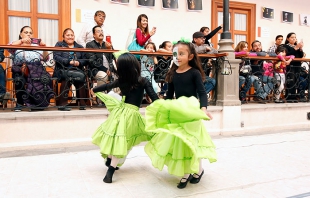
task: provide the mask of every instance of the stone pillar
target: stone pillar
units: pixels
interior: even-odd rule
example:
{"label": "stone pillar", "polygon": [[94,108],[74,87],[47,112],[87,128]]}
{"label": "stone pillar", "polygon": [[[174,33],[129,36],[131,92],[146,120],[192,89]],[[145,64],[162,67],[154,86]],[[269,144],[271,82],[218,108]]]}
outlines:
{"label": "stone pillar", "polygon": [[[234,133],[235,130],[240,132],[241,126],[241,103],[239,99],[239,64],[240,60],[235,59],[234,49],[232,47],[233,41],[231,38],[231,34],[229,31],[229,0],[223,0],[223,6],[224,10],[223,17],[223,32],[221,35],[221,39],[218,44],[220,45],[219,52],[222,53],[228,53],[227,57],[224,58],[229,60],[231,67],[231,75],[223,75],[220,73],[218,74],[217,91],[217,97],[216,106],[223,106],[222,117],[222,123],[221,130],[223,135]],[[222,72],[224,69],[224,65],[221,65]]]}

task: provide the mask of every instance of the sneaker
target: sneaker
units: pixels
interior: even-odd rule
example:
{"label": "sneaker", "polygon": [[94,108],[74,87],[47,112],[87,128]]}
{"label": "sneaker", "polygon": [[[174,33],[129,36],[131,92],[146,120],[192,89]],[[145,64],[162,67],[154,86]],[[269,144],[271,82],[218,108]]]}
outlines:
{"label": "sneaker", "polygon": [[284,101],[279,99],[277,99],[273,102],[278,103],[284,103]]}

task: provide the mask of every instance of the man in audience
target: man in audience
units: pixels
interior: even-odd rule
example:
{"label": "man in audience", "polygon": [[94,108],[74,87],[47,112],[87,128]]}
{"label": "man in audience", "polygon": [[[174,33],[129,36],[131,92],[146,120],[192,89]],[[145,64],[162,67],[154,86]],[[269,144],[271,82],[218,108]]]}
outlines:
{"label": "man in audience", "polygon": [[274,45],[269,48],[268,52],[273,53],[275,53],[275,51],[279,45],[281,45],[283,41],[283,36],[281,35],[277,35],[275,39],[275,41]]}
{"label": "man in audience", "polygon": [[[111,74],[109,68],[109,60],[111,63],[112,59],[112,55],[113,54],[109,53],[106,54],[102,52],[98,52],[94,53],[90,52],[85,54],[87,59],[88,59],[89,63],[89,70],[90,70],[93,77],[97,80],[97,84],[98,86],[106,83],[110,80],[108,79]],[[107,48],[111,49],[112,47],[110,43],[108,44],[107,45],[103,39],[104,37],[104,33],[102,29],[99,25],[92,27],[92,32],[94,39],[93,41],[89,42],[86,44],[86,48],[99,49],[107,49]]]}
{"label": "man in audience", "polygon": [[[7,101],[10,97],[10,93],[8,92],[6,92],[6,76],[5,71],[1,64],[0,65],[0,102],[2,105],[6,105]],[[4,50],[2,49],[0,49],[0,62],[4,62],[3,61],[5,57],[4,54]]]}
{"label": "man in audience", "polygon": [[[269,76],[264,76],[263,63],[265,61],[252,60],[251,62],[252,74],[258,78],[260,82],[260,87],[256,89],[256,98],[253,99],[262,103],[266,103],[264,101],[270,92],[273,90],[274,86],[274,78]],[[260,41],[256,40],[254,41],[253,41],[251,45],[252,49],[250,51],[255,53],[259,56],[273,56],[273,54],[269,54],[266,52],[262,51],[262,46]],[[264,83],[265,85],[261,84]]]}
{"label": "man in audience", "polygon": [[[94,39],[93,37],[92,28],[96,25],[100,26],[102,29],[105,37],[110,35],[110,34],[107,28],[104,24],[104,23],[106,16],[105,12],[100,10],[97,10],[94,16],[94,23],[90,24],[86,24],[81,31],[77,39],[77,42],[85,48],[86,44]],[[106,42],[105,43],[107,48],[109,47],[110,43]],[[106,40],[104,37],[104,41]]]}
{"label": "man in audience", "polygon": [[[219,53],[215,49],[206,44],[205,43],[205,38],[203,33],[201,32],[195,32],[193,35],[193,40],[192,42],[194,46],[197,53],[201,54],[205,53],[212,54]],[[206,75],[206,79],[204,83],[204,84],[207,94],[212,90],[214,89],[216,84],[216,80],[215,79],[210,77],[211,70],[209,62],[207,58],[203,58],[201,59],[202,65]]]}

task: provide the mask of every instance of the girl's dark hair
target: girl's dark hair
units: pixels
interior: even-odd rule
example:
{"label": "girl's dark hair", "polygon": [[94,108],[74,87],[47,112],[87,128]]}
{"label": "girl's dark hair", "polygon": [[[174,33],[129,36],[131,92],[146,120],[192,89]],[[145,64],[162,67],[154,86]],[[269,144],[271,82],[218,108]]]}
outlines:
{"label": "girl's dark hair", "polygon": [[[202,68],[201,62],[195,49],[193,44],[189,42],[178,41],[173,47],[177,46],[178,45],[186,45],[188,48],[189,55],[193,54],[194,55],[192,59],[190,60],[188,64],[193,68],[197,69],[200,73],[204,82],[205,78],[205,74]],[[172,82],[173,76],[175,72],[178,68],[178,66],[173,62],[172,66],[171,67],[167,73],[166,78],[165,80],[168,82]]]}
{"label": "girl's dark hair", "polygon": [[64,38],[64,34],[65,35],[67,31],[72,31],[74,34],[74,32],[71,28],[67,28],[63,31],[63,35],[62,35]]}
{"label": "girl's dark hair", "polygon": [[171,42],[169,41],[164,41],[163,43],[159,45],[159,48],[165,48],[168,42],[169,43]]}
{"label": "girl's dark hair", "polygon": [[[285,44],[288,44],[290,42],[286,39],[290,38],[293,34],[297,35],[293,32],[289,32],[291,33],[288,33],[285,41]],[[297,45],[297,42],[295,42],[294,45]]]}
{"label": "girl's dark hair", "polygon": [[121,55],[120,55],[118,59],[117,60],[117,73],[119,84],[119,86],[122,92],[122,94],[126,95],[128,93],[134,88],[136,88],[139,84],[141,72],[141,69],[140,64],[135,56],[129,53],[125,53]]}
{"label": "girl's dark hair", "polygon": [[275,53],[278,54],[281,52],[285,52],[287,55],[288,52],[286,46],[285,48],[283,44],[281,45],[280,45],[276,48]]}
{"label": "girl's dark hair", "polygon": [[148,21],[148,19],[147,15],[143,14],[140,14],[137,19],[137,28],[142,29],[140,30],[144,33],[142,34],[148,35],[149,33],[149,29],[147,24],[147,26],[143,31],[142,28],[142,23],[141,22],[142,18],[146,18]]}
{"label": "girl's dark hair", "polygon": [[202,27],[201,26],[200,32],[202,32],[203,33],[205,29],[209,29],[209,27],[204,27],[206,26]]}
{"label": "girl's dark hair", "polygon": [[148,42],[145,46],[144,48],[146,49],[147,45],[149,45],[149,44],[153,46],[155,52],[156,51],[157,51],[155,43],[151,42]]}
{"label": "girl's dark hair", "polygon": [[[29,28],[33,31],[31,27],[29,26],[23,26],[20,31],[21,34],[23,32],[25,28]],[[19,39],[23,39],[22,38],[19,33]]]}

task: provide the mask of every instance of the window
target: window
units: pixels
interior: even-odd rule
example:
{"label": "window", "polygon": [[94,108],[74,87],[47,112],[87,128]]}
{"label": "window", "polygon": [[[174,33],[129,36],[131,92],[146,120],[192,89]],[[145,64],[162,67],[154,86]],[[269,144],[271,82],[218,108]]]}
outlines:
{"label": "window", "polygon": [[70,1],[66,0],[8,0],[4,0],[0,2],[0,21],[4,21],[4,23],[0,24],[0,28],[7,31],[3,34],[5,35],[0,35],[0,43],[5,44],[11,42],[18,39],[19,34],[20,30],[23,26],[31,26],[33,30],[34,36],[36,38],[41,38],[43,42],[45,42],[47,46],[54,46],[56,42],[62,39],[62,31],[66,28],[71,26],[71,10]]}

